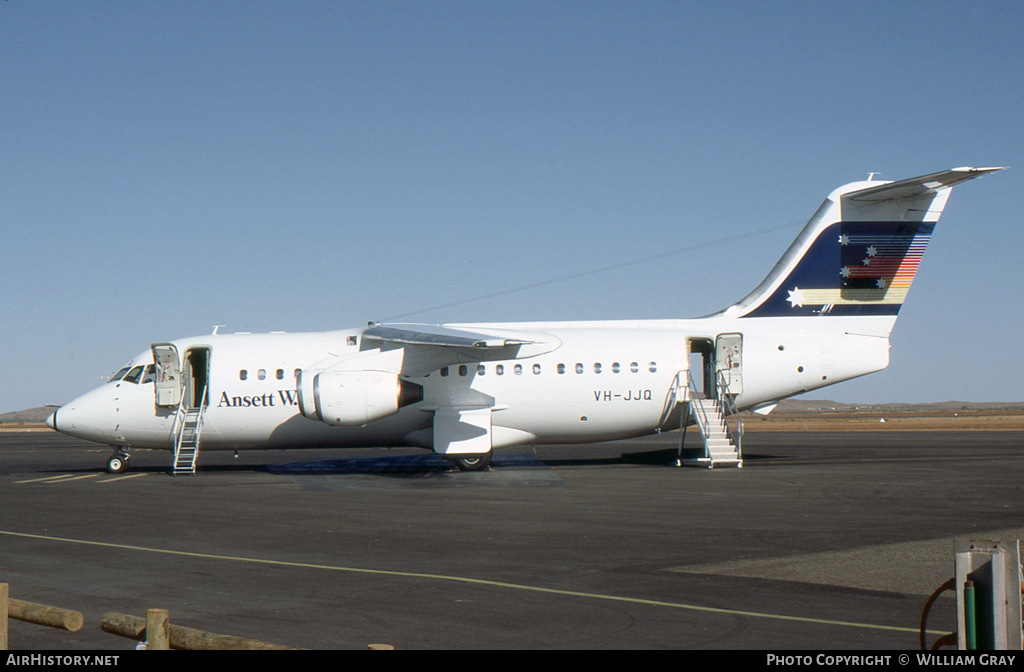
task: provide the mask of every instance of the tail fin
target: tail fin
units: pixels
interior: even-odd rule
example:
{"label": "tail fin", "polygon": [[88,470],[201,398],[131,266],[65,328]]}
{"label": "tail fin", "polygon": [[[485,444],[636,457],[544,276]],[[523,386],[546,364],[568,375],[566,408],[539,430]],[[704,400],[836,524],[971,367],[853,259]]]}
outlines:
{"label": "tail fin", "polygon": [[955,184],[1003,169],[963,167],[896,182],[858,182],[845,185],[830,194],[765,280],[749,295],[722,313],[739,317],[765,317],[827,315],[897,315],[905,299],[935,225]]}

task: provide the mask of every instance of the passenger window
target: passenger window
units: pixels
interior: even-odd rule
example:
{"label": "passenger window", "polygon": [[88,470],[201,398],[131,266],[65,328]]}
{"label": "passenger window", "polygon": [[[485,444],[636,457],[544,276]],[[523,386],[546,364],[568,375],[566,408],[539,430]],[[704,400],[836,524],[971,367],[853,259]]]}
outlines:
{"label": "passenger window", "polygon": [[602,369],[602,365],[600,363],[596,363],[592,366],[595,374],[600,374]]}
{"label": "passenger window", "polygon": [[139,366],[132,368],[129,372],[123,379],[124,382],[129,382],[135,384],[137,384],[142,373],[144,368],[143,366]]}
{"label": "passenger window", "polygon": [[617,362],[613,362],[612,367],[612,372],[616,374],[620,372],[620,364]]}
{"label": "passenger window", "polygon": [[447,377],[449,372],[448,367],[444,367],[440,369],[440,373],[441,377]]}
{"label": "passenger window", "polygon": [[112,375],[108,382],[114,382],[120,380],[128,371],[130,367],[124,367]]}
{"label": "passenger window", "polygon": [[639,370],[639,366],[637,362],[631,362],[630,367],[630,371],[633,373],[637,373]]}
{"label": "passenger window", "polygon": [[239,378],[242,382],[243,381],[247,380],[248,375],[247,370],[243,369],[239,371]]}
{"label": "passenger window", "polygon": [[649,372],[652,373],[656,373],[657,369],[657,367],[656,363],[652,361],[652,362],[649,363]]}
{"label": "passenger window", "polygon": [[566,370],[564,363],[559,363],[557,366],[557,372],[560,374],[564,374]]}
{"label": "passenger window", "polygon": [[503,375],[504,371],[504,366],[500,364],[497,364],[495,368],[495,374],[499,376]]}
{"label": "passenger window", "polygon": [[265,380],[266,376],[266,371],[263,369],[259,369],[257,373],[257,378],[260,380]]}
{"label": "passenger window", "polygon": [[283,380],[284,376],[284,370],[282,369],[277,369],[276,372],[276,378],[279,380]]}
{"label": "passenger window", "polygon": [[459,375],[462,376],[466,376],[468,372],[468,368],[464,365],[460,365],[458,371]]}
{"label": "passenger window", "polygon": [[541,365],[539,364],[534,364],[532,368],[533,372],[533,374],[538,375],[541,373]]}
{"label": "passenger window", "polygon": [[477,375],[481,376],[485,375],[485,365],[481,364],[480,363],[477,367]]}
{"label": "passenger window", "polygon": [[576,373],[578,374],[582,374],[584,370],[584,367],[582,363],[576,363],[575,368]]}
{"label": "passenger window", "polygon": [[521,375],[522,373],[522,365],[517,363],[514,367],[514,371],[515,375]]}
{"label": "passenger window", "polygon": [[146,366],[141,383],[142,384],[146,384],[155,381],[155,367],[152,363]]}

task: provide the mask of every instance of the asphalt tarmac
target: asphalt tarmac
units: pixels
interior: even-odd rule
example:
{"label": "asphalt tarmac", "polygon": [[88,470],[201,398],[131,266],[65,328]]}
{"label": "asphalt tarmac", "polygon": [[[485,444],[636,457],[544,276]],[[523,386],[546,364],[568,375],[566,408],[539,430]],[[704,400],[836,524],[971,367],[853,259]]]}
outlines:
{"label": "asphalt tarmac", "polygon": [[[459,473],[431,454],[413,450],[305,451],[200,454],[197,475],[172,477],[168,452],[136,452],[129,472],[115,477],[103,471],[109,448],[39,430],[0,433],[0,582],[10,583],[10,597],[82,611],[86,625],[75,634],[11,620],[10,649],[133,649],[135,642],[102,632],[98,619],[108,610],[144,616],[146,608],[167,608],[172,624],[310,649],[362,649],[377,643],[412,649],[917,649],[920,616],[929,594],[953,575],[953,538],[1024,538],[1024,432],[771,432],[746,434],[744,469],[676,468],[676,434],[602,444],[510,448],[499,452],[487,473]],[[930,611],[928,642],[954,629],[955,602],[947,591]]]}

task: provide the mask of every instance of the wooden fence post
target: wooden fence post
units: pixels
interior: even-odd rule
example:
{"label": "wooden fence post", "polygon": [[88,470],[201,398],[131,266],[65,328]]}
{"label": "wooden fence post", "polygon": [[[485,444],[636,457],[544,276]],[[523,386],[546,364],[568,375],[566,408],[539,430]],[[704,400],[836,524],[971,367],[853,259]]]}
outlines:
{"label": "wooden fence post", "polygon": [[146,642],[147,650],[169,650],[169,614],[168,610],[162,609],[147,609],[146,616]]}
{"label": "wooden fence post", "polygon": [[9,599],[9,584],[5,583],[0,583],[0,650],[8,650],[8,621]]}

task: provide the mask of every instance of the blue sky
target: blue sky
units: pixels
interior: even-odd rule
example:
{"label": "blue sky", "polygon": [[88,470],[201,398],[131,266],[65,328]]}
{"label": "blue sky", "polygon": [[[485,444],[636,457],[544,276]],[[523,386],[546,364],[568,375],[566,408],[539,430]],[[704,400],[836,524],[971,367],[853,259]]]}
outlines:
{"label": "blue sky", "polygon": [[1024,244],[1019,203],[1024,165],[1024,4],[1017,2],[366,2],[9,2],[0,3],[0,412],[66,401],[88,390],[151,343],[212,331],[324,330],[349,326],[746,234],[741,240],[411,316],[421,322],[689,317],[707,314],[738,300],[762,279],[829,191],[873,172],[895,180],[962,165],[1015,167],[955,189],[892,336],[892,363],[887,371],[821,391],[817,397],[859,402],[1024,399],[1020,275]]}

